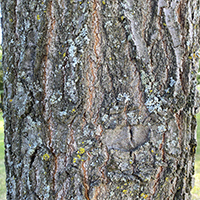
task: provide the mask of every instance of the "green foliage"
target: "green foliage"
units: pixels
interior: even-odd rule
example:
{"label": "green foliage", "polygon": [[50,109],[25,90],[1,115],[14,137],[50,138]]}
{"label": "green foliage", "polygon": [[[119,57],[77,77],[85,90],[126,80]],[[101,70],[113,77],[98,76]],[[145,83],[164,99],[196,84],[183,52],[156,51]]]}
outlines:
{"label": "green foliage", "polygon": [[199,86],[200,84],[200,59],[199,62],[199,67],[197,75],[197,80]]}

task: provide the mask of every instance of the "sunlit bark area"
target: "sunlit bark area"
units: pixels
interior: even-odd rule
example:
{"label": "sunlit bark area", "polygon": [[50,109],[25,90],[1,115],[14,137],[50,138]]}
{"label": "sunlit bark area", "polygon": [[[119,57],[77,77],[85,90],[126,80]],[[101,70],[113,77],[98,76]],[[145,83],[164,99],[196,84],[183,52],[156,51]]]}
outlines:
{"label": "sunlit bark area", "polygon": [[199,0],[87,0],[8,0],[2,1],[3,23],[3,59],[4,79],[5,161],[6,169],[7,199],[54,200],[134,200],[138,199],[161,200],[170,200],[191,199],[190,192],[193,186],[194,158],[196,143],[195,135],[196,123],[195,115],[197,110],[196,95],[196,76],[200,33],[199,31],[200,17]]}

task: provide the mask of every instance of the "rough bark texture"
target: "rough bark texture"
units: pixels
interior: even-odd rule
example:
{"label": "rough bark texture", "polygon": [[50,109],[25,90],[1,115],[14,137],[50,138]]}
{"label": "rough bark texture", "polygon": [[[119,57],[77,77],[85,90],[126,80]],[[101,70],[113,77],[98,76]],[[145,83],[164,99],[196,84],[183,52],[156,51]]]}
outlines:
{"label": "rough bark texture", "polygon": [[194,168],[194,156],[196,145],[195,133],[196,123],[195,115],[196,105],[196,88],[197,56],[199,45],[199,32],[200,4],[199,0],[91,0],[86,1],[70,0],[3,0],[2,4],[3,18],[3,52],[4,86],[5,96],[4,100],[5,140],[5,159],[7,179],[7,199],[48,200],[71,200],[116,200],[147,199],[151,200],[168,199],[182,200],[191,198],[190,191],[192,187]]}

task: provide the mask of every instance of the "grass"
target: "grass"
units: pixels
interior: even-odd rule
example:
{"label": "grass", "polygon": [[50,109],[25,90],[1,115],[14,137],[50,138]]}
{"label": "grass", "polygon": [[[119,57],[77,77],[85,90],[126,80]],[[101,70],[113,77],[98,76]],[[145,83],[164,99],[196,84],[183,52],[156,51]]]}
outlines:
{"label": "grass", "polygon": [[[0,113],[0,199],[2,200],[6,200],[6,191],[5,178],[6,178],[5,174],[4,157],[4,131],[3,133],[4,127],[3,127],[4,125],[2,115],[2,113]],[[195,164],[195,185],[193,189],[192,190],[192,200],[200,200],[200,111],[197,115],[197,124],[198,122],[197,131],[197,140],[199,145],[197,146],[197,150],[195,158],[196,159]]]}

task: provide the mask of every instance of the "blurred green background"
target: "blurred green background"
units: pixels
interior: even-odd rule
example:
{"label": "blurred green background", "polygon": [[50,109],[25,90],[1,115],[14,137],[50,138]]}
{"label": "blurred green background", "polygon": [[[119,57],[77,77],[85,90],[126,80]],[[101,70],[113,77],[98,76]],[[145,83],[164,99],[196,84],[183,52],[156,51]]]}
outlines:
{"label": "blurred green background", "polygon": [[[196,115],[197,123],[197,145],[198,143],[195,159],[195,185],[193,189],[192,190],[192,200],[200,200],[200,112]],[[200,92],[200,86],[197,86],[197,88]]]}
{"label": "blurred green background", "polygon": [[0,114],[0,199],[2,200],[6,200],[6,189],[5,178],[6,178],[5,174],[4,157],[4,128],[3,126],[4,122],[3,124],[2,111]]}

